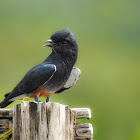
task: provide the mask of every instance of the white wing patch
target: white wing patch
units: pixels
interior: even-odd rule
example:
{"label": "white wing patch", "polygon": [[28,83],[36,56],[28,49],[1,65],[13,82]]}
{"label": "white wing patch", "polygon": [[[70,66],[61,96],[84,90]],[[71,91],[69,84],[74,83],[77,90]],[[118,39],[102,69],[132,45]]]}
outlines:
{"label": "white wing patch", "polygon": [[53,65],[55,69],[55,70],[52,75],[44,84],[46,84],[50,79],[51,81],[51,79],[56,71],[57,70],[55,65],[53,64],[45,64],[48,65]]}
{"label": "white wing patch", "polygon": [[73,68],[71,72],[70,76],[66,83],[65,82],[64,88],[68,88],[72,87],[76,82],[77,84],[77,82],[79,79],[81,72],[82,71],[78,68],[74,67]]}

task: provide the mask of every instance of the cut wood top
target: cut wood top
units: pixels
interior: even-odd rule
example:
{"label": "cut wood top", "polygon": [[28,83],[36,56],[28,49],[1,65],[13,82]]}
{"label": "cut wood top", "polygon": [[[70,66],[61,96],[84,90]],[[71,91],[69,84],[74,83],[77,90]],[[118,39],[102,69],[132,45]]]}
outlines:
{"label": "cut wood top", "polygon": [[76,114],[76,118],[79,119],[87,118],[87,119],[91,118],[91,110],[88,108],[71,108],[72,112]]}
{"label": "cut wood top", "polygon": [[[91,118],[91,110],[88,108],[71,108],[72,112],[75,114],[76,118],[76,119],[80,119],[87,118],[87,119]],[[0,118],[9,118],[13,117],[13,109],[0,109]],[[56,104],[58,104],[57,102]]]}

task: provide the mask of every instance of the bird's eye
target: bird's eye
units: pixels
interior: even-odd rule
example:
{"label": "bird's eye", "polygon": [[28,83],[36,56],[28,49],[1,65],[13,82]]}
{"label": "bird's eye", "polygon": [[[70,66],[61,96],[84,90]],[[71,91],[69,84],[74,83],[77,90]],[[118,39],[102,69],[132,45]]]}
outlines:
{"label": "bird's eye", "polygon": [[67,45],[67,42],[65,41],[63,41],[63,45]]}

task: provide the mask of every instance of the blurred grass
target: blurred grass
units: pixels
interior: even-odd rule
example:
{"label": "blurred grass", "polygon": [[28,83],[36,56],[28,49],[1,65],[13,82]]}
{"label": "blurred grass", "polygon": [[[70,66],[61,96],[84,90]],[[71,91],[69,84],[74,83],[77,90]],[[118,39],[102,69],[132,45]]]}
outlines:
{"label": "blurred grass", "polygon": [[[79,82],[75,86],[61,94],[55,95],[51,98],[51,101],[67,104],[71,107],[90,107],[92,111],[92,120],[83,120],[83,121],[92,123],[94,127],[94,140],[100,140],[104,139],[113,140],[140,140],[140,112],[139,108],[140,104],[139,100],[140,98],[140,73],[139,75],[140,67],[139,63],[140,61],[140,20],[139,16],[140,10],[140,1],[136,0],[131,1],[129,0],[121,0],[115,1],[111,0],[103,1],[104,0],[97,1],[93,0],[85,1],[81,0],[73,1],[56,0],[50,1],[41,0],[43,1],[21,1],[13,0],[11,1],[0,1],[0,80],[0,101],[4,100],[4,94],[10,92],[30,68],[41,62],[50,54],[51,50],[47,48],[42,48],[42,42],[49,38],[51,34],[58,30],[65,28],[69,28],[75,34],[79,47],[79,54],[76,66],[80,68],[82,72]],[[13,103],[18,103],[22,101],[17,101]],[[7,108],[12,108],[12,104]]]}

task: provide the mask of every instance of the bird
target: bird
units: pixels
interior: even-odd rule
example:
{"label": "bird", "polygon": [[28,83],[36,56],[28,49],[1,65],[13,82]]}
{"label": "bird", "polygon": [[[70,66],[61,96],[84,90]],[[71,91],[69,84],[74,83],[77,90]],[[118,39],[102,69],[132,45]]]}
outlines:
{"label": "bird", "polygon": [[46,98],[46,102],[49,102],[50,99],[53,94],[57,94],[62,92],[72,87],[79,79],[81,72],[82,71],[78,68],[74,67],[75,64],[77,60],[78,54],[78,47],[75,36],[74,35],[69,29],[65,29],[57,31],[51,35],[50,39],[45,41],[43,46],[51,48],[52,51],[50,55],[41,63],[35,66],[27,72],[20,82],[17,84],[13,90],[5,95],[5,99],[0,103],[0,108],[3,108],[7,106],[16,100],[19,100],[24,98],[25,97],[33,98],[37,102],[39,102],[39,97],[44,97]]}

